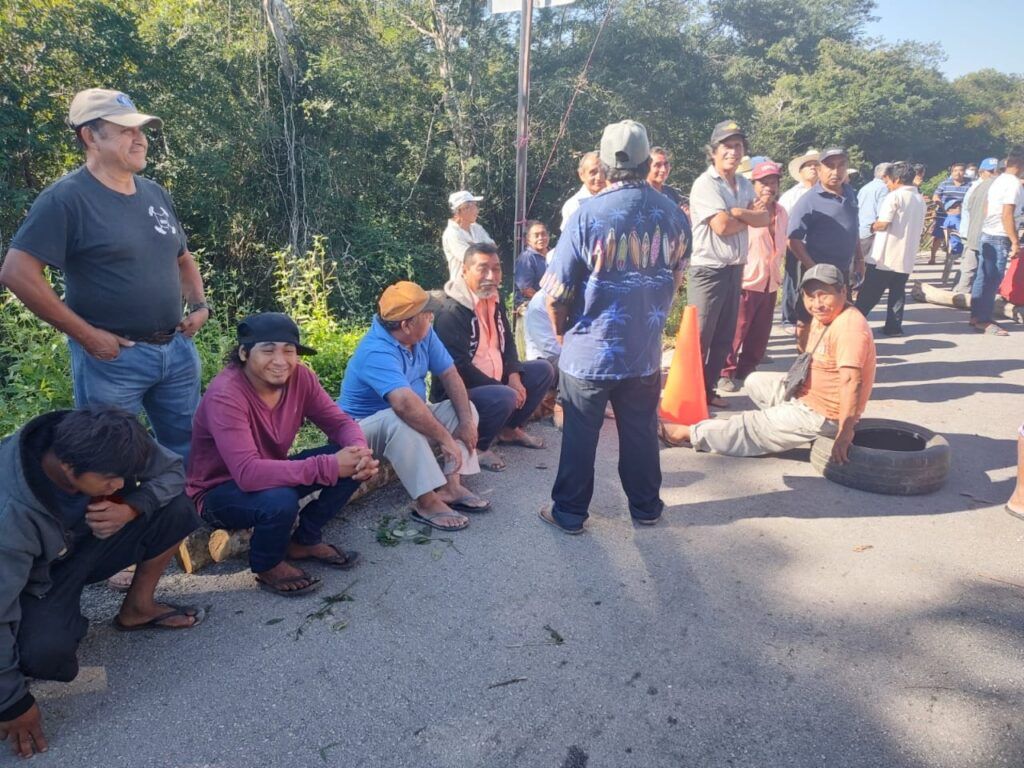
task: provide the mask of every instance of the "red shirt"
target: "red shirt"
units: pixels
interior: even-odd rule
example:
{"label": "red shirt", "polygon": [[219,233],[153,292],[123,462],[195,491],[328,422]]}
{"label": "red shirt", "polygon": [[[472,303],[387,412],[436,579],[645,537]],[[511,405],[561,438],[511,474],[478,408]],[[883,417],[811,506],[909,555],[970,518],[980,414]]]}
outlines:
{"label": "red shirt", "polygon": [[324,390],[314,372],[300,362],[292,375],[279,402],[273,409],[264,403],[239,366],[231,365],[220,372],[209,384],[194,417],[186,491],[198,505],[207,490],[232,480],[245,492],[313,484],[334,486],[338,480],[337,460],[332,453],[299,460],[288,460],[288,453],[304,420],[308,419],[322,430],[331,442],[341,447],[368,445],[358,423],[342,411]]}

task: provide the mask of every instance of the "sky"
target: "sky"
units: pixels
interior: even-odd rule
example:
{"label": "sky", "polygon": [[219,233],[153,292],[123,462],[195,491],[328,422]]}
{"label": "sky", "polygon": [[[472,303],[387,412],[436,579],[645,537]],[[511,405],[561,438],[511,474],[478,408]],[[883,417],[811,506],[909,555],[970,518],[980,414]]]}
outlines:
{"label": "sky", "polygon": [[[941,44],[948,58],[940,67],[950,79],[979,69],[991,68],[1010,73],[1024,73],[1024,0],[893,0],[876,0],[877,7],[873,15],[880,19],[865,28],[870,37],[880,37],[890,43],[905,40]],[[983,30],[985,35],[983,43],[979,35]]]}

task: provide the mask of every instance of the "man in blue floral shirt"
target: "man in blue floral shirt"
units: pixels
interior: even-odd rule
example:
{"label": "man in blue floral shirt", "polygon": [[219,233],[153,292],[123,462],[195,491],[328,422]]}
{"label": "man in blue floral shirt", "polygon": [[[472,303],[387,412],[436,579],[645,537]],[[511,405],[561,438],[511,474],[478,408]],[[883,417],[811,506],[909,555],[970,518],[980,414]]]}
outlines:
{"label": "man in blue floral shirt", "polygon": [[657,428],[657,409],[660,392],[661,343],[665,321],[689,254],[690,230],[684,214],[667,198],[646,182],[650,164],[650,145],[645,127],[628,119],[605,127],[599,155],[609,185],[569,218],[542,283],[562,350],[560,361],[560,397],[565,415],[559,468],[552,492],[553,506],[540,510],[542,519],[568,533],[581,533],[594,489],[594,460],[606,404],[611,401],[619,437],[619,473],[633,519],[651,525],[660,518],[664,505],[660,497],[661,474]]}

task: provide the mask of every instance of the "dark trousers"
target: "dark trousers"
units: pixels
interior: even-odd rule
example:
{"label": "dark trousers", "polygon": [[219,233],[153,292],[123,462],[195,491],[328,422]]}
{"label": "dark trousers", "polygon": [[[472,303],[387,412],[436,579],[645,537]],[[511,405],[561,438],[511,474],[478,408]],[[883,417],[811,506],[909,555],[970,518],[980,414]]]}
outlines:
{"label": "dark trousers", "polygon": [[469,397],[479,414],[477,450],[488,451],[504,427],[515,429],[523,426],[539,405],[555,380],[554,368],[547,360],[534,360],[521,363],[520,379],[526,391],[525,403],[517,410],[515,391],[507,385],[485,385],[468,389]]}
{"label": "dark trousers", "polygon": [[50,565],[51,588],[42,599],[23,592],[20,598],[21,616],[17,639],[20,669],[28,677],[66,682],[73,680],[78,672],[77,649],[88,628],[88,620],[81,614],[80,602],[83,589],[88,584],[102,581],[131,565],[153,559],[177,544],[201,524],[192,502],[183,494],[150,516],[137,518],[108,539],[96,539],[84,522],[70,532],[68,554]]}
{"label": "dark trousers", "polygon": [[785,271],[782,289],[781,319],[783,324],[796,325],[798,318],[798,307],[801,303],[800,298],[799,283],[802,272],[801,266],[792,253],[787,250],[785,261]]}
{"label": "dark trousers", "polygon": [[607,403],[612,403],[619,440],[618,473],[627,497],[631,516],[637,519],[655,519],[661,514],[664,504],[660,497],[661,475],[657,425],[657,409],[660,395],[661,373],[657,372],[645,377],[610,381],[580,380],[561,371],[559,400],[565,411],[559,465],[552,493],[552,516],[562,527],[578,529],[587,518],[589,505],[593,495],[596,452]]}
{"label": "dark trousers", "polygon": [[703,368],[705,389],[709,399],[713,396],[719,375],[731,350],[736,328],[743,271],[742,264],[723,267],[691,267],[688,285],[688,303],[697,306],[701,348],[704,362]]}
{"label": "dark trousers", "polygon": [[[253,534],[250,545],[249,563],[253,573],[261,573],[274,567],[284,559],[291,531],[298,515],[299,523],[291,537],[298,544],[308,546],[321,543],[323,526],[338,514],[361,483],[350,478],[342,478],[333,486],[315,484],[291,487],[282,487],[250,492],[242,491],[233,480],[211,489],[203,498],[202,516],[212,527],[230,530],[252,528]],[[339,448],[331,444],[302,452],[289,458],[297,460],[312,456],[338,452]],[[308,503],[299,512],[299,500],[317,490],[321,492],[318,498]]]}
{"label": "dark trousers", "polygon": [[755,370],[765,354],[770,336],[777,291],[755,291],[741,290],[737,325],[731,351],[721,372],[721,377],[742,380]]}
{"label": "dark trousers", "polygon": [[905,288],[909,275],[904,273],[879,269],[874,265],[867,265],[864,282],[859,290],[855,305],[866,317],[878,302],[884,292],[888,290],[886,319],[883,332],[889,334],[901,332],[906,297]]}

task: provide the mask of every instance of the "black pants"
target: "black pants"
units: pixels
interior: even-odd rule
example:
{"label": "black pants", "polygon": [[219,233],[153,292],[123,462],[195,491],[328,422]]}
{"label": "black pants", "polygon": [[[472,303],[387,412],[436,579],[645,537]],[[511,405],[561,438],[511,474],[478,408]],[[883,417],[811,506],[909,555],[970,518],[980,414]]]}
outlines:
{"label": "black pants", "polygon": [[791,251],[787,250],[785,258],[785,270],[783,284],[781,315],[782,324],[795,325],[799,321],[798,308],[802,303],[799,287],[799,282],[802,275],[802,267]]}
{"label": "black pants", "polygon": [[545,360],[533,360],[522,363],[520,379],[527,393],[524,405],[517,409],[515,391],[507,385],[484,385],[468,389],[469,398],[477,409],[479,417],[477,450],[488,451],[504,428],[516,429],[523,426],[539,405],[554,382],[555,373],[550,363]]}
{"label": "black pants", "polygon": [[722,267],[690,267],[687,291],[688,303],[697,307],[701,349],[704,363],[703,373],[706,393],[709,400],[713,397],[720,374],[731,351],[736,328],[740,303],[743,269],[742,264]]}
{"label": "black pants", "polygon": [[561,371],[559,400],[565,410],[559,467],[552,492],[552,517],[565,528],[579,528],[587,518],[589,505],[593,495],[596,452],[607,403],[612,403],[619,440],[619,476],[628,500],[630,513],[636,519],[653,519],[661,515],[664,505],[660,497],[661,475],[657,425],[657,410],[660,393],[660,371],[645,377],[610,381],[594,381],[575,378]]}
{"label": "black pants", "polygon": [[904,273],[886,270],[880,270],[874,265],[867,265],[864,283],[859,290],[855,305],[866,317],[878,302],[884,292],[888,290],[886,319],[883,332],[889,334],[893,334],[901,332],[906,297],[905,288],[909,275]]}
{"label": "black pants", "polygon": [[84,522],[72,532],[68,554],[50,566],[51,588],[42,599],[23,592],[20,599],[21,617],[17,639],[21,671],[28,677],[66,682],[73,680],[78,672],[77,649],[88,628],[88,621],[80,612],[80,598],[85,585],[106,579],[127,567],[154,558],[178,543],[199,526],[200,522],[192,502],[183,494],[147,518],[139,518],[127,524],[116,535],[103,540],[95,538]]}

